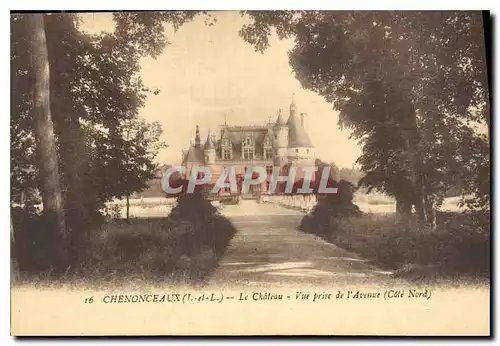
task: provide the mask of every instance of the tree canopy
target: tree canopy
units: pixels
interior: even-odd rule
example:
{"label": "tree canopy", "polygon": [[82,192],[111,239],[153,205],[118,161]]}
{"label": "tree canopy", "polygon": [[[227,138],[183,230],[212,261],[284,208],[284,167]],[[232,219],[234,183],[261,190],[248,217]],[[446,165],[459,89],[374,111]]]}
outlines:
{"label": "tree canopy", "polygon": [[269,36],[274,32],[281,38],[294,38],[294,45],[289,54],[289,61],[297,78],[304,88],[317,92],[339,112],[339,125],[350,129],[363,146],[363,153],[358,162],[366,174],[361,183],[373,188],[378,188],[392,195],[410,211],[412,205],[421,210],[422,218],[426,218],[426,210],[430,211],[439,206],[445,191],[459,179],[463,179],[462,196],[474,195],[471,205],[484,208],[489,202],[489,190],[485,188],[489,183],[489,146],[487,136],[471,129],[474,124],[489,125],[488,88],[481,12],[393,12],[274,11],[270,12],[243,12],[253,21],[240,30],[241,37],[254,46],[257,51],[264,51],[269,45]]}
{"label": "tree canopy", "polygon": [[[77,14],[54,14],[44,16],[51,75],[51,105],[63,171],[67,170],[71,160],[76,156],[79,161],[86,161],[74,153],[84,151],[89,160],[88,167],[79,167],[87,171],[80,174],[92,177],[92,184],[107,181],[106,185],[94,186],[101,192],[102,202],[110,198],[123,195],[123,187],[107,183],[117,180],[110,176],[112,170],[104,169],[112,157],[116,162],[125,151],[124,127],[134,123],[142,133],[142,140],[134,143],[135,147],[134,155],[143,159],[144,177],[149,176],[154,167],[151,152],[158,152],[158,142],[161,131],[159,125],[135,120],[147,96],[157,92],[146,87],[140,77],[139,58],[146,56],[157,57],[168,43],[164,33],[164,25],[169,22],[176,29],[200,13],[192,11],[173,11],[169,12],[141,13],[119,12],[112,14],[116,27],[113,32],[94,35],[85,33],[80,29],[81,19]],[[12,51],[11,60],[12,84],[11,140],[12,182],[13,193],[18,194],[24,189],[37,186],[36,176],[37,169],[34,159],[34,140],[32,136],[30,68],[28,53],[26,26],[26,15],[12,15],[11,20]],[[66,181],[75,172],[66,173]],[[85,148],[76,148],[83,143]],[[157,146],[153,151],[147,149]],[[145,136],[147,131],[152,136]]]}

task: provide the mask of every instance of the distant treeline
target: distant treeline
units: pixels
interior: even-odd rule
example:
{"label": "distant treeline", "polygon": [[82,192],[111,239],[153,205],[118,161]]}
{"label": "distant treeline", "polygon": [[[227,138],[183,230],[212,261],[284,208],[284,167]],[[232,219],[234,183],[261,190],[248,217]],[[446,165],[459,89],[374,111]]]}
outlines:
{"label": "distant treeline", "polygon": [[[352,183],[357,186],[360,180],[365,174],[365,173],[358,169],[350,168],[340,168],[338,171],[338,176],[339,180],[345,180]],[[459,196],[462,189],[462,183],[458,178],[454,186],[447,190],[445,197],[452,197]],[[366,191],[366,187],[360,187],[360,192]]]}

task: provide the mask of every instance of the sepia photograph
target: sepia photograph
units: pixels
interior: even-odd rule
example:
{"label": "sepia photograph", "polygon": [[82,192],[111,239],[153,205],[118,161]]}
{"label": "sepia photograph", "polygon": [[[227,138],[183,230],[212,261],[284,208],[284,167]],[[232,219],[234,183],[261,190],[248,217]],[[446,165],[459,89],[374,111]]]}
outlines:
{"label": "sepia photograph", "polygon": [[235,335],[490,336],[491,221],[490,112],[490,13],[486,11],[336,11],[332,10],[204,11],[175,11],[57,12],[10,12],[10,214],[11,334],[15,336],[62,335]]}

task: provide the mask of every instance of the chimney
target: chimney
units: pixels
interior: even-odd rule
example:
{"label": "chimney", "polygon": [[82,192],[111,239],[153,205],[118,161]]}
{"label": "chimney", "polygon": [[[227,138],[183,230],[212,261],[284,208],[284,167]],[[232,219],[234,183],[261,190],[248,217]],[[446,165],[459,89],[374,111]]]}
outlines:
{"label": "chimney", "polygon": [[195,145],[198,149],[201,145],[201,141],[199,127],[200,126],[196,125],[195,143]]}

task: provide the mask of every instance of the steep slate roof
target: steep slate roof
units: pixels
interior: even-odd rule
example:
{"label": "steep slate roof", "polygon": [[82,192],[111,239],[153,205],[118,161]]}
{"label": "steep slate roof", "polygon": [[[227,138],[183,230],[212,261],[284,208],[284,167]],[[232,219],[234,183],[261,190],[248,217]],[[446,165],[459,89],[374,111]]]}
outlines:
{"label": "steep slate roof", "polygon": [[202,149],[194,146],[191,146],[186,155],[183,161],[183,165],[184,163],[188,162],[204,163],[204,153]]}
{"label": "steep slate roof", "polygon": [[236,126],[232,127],[227,128],[229,138],[233,144],[233,145],[237,144],[241,144],[247,136],[250,136],[253,140],[256,146],[262,145],[265,136],[268,130],[268,126]]}
{"label": "steep slate roof", "polygon": [[207,139],[204,145],[204,149],[213,149],[213,145],[212,140],[210,135],[210,131],[207,136]]}
{"label": "steep slate roof", "polygon": [[287,122],[289,129],[289,136],[288,134],[289,141],[288,146],[289,148],[304,147],[314,147],[310,139],[301,122],[295,114],[291,114]]}
{"label": "steep slate roof", "polygon": [[267,133],[270,127],[264,126],[230,126],[226,128],[228,137],[232,143],[233,153],[233,158],[237,159],[241,158],[242,141],[249,136],[253,139],[255,150],[256,155],[263,155],[263,143]]}
{"label": "steep slate roof", "polygon": [[282,110],[280,110],[277,118],[275,124],[275,126],[283,125],[287,125],[286,124],[282,116],[281,111]]}

